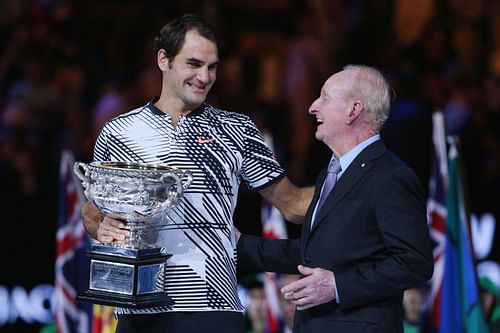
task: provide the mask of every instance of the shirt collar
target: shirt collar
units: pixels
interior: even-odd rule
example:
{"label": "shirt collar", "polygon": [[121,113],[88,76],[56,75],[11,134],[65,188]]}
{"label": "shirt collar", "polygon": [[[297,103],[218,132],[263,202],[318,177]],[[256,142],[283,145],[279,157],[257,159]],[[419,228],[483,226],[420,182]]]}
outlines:
{"label": "shirt collar", "polygon": [[[159,98],[159,96],[155,96],[150,102],[148,102],[149,109],[155,114],[160,115],[165,115],[165,113],[159,109],[154,105]],[[199,115],[201,114],[206,106],[206,103],[202,103],[199,107],[195,109],[185,116],[189,117]]]}
{"label": "shirt collar", "polygon": [[[345,154],[339,158],[340,160],[341,170],[337,176],[337,178],[340,178],[344,172],[350,165],[357,156],[368,146],[374,142],[380,140],[380,134],[377,133],[357,145],[351,149]],[[334,157],[333,154],[331,159],[335,159],[335,155]]]}

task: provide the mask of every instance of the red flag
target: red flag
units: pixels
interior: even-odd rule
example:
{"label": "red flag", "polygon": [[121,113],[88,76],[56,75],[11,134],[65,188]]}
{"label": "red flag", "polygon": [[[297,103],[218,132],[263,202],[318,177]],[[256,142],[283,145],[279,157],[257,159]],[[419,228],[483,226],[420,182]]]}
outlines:
{"label": "red flag", "polygon": [[56,238],[57,245],[55,271],[56,269],[56,282],[55,294],[56,302],[56,327],[58,333],[89,333],[91,306],[87,304],[83,304],[76,301],[76,295],[87,287],[88,275],[88,260],[85,253],[89,246],[88,239],[80,215],[80,209],[84,199],[80,182],[74,178],[73,170],[74,158],[70,152],[63,151],[61,156],[59,186],[59,201],[58,226]]}
{"label": "red flag", "polygon": [[[280,304],[278,276],[276,273],[264,272],[264,279],[263,283],[266,305],[266,333],[274,333],[281,330],[283,323],[283,316]],[[287,234],[285,221],[279,210],[268,202],[264,200],[262,204],[261,214],[261,218],[263,230],[263,235],[265,238],[276,239],[287,239]],[[268,133],[264,133],[264,137],[269,146],[272,148],[272,138]]]}
{"label": "red flag", "polygon": [[92,329],[92,333],[114,333],[117,325],[117,321],[114,315],[114,307],[107,306],[95,304],[93,308]]}
{"label": "red flag", "polygon": [[[278,332],[280,329],[283,322],[283,317],[280,304],[279,295],[279,288],[278,277],[276,273],[268,272],[264,272],[264,291],[266,303],[266,332],[271,333]],[[263,202],[261,217],[263,226],[263,235],[265,238],[276,239],[282,239],[287,238],[287,234],[284,219],[279,210],[266,201]]]}
{"label": "red flag", "polygon": [[442,288],[441,288],[444,269],[444,256],[446,233],[445,221],[446,219],[446,192],[448,175],[447,166],[447,158],[444,122],[443,116],[441,112],[436,112],[433,116],[433,152],[432,169],[429,184],[429,195],[427,205],[428,222],[431,238],[434,244],[433,254],[434,262],[434,273],[431,282],[431,289],[428,306],[429,312],[428,322],[430,327],[436,329],[440,324],[440,313]]}

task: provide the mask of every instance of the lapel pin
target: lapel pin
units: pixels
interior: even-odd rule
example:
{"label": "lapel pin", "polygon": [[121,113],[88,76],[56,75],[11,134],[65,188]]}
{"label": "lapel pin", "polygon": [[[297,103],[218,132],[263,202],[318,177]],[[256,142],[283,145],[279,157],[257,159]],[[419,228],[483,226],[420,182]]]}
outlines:
{"label": "lapel pin", "polygon": [[366,165],[364,162],[361,164],[361,168],[364,168]]}

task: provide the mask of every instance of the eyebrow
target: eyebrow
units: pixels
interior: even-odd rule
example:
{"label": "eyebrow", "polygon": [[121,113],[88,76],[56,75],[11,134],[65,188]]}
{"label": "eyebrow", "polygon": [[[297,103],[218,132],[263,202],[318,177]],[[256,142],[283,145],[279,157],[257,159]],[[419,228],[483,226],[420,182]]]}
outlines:
{"label": "eyebrow", "polygon": [[[185,62],[192,62],[200,64],[201,64],[205,63],[201,60],[196,58],[189,58],[185,60],[187,61]],[[207,65],[210,67],[211,66],[218,65],[219,63],[218,59],[217,61],[216,61]]]}

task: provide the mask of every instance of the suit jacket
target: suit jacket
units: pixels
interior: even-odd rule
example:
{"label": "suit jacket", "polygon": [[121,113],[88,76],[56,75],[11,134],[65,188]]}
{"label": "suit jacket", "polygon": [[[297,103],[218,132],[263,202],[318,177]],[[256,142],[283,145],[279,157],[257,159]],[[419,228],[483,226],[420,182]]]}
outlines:
{"label": "suit jacket", "polygon": [[334,272],[339,299],[305,310],[295,312],[294,332],[381,332],[386,333],[403,331],[402,295],[405,289],[416,286],[426,281],[432,276],[433,264],[431,244],[426,221],[426,211],[424,191],[415,173],[388,150],[382,141],[377,141],[365,148],[354,160],[337,182],[320,211],[316,212],[316,218],[311,230],[311,216],[319,196],[320,189],[326,175],[326,167],[319,175],[313,200],[307,212],[300,239],[292,240],[271,240],[242,234],[238,244],[238,264],[247,269],[298,274],[297,265],[302,264],[311,267],[320,267]]}

